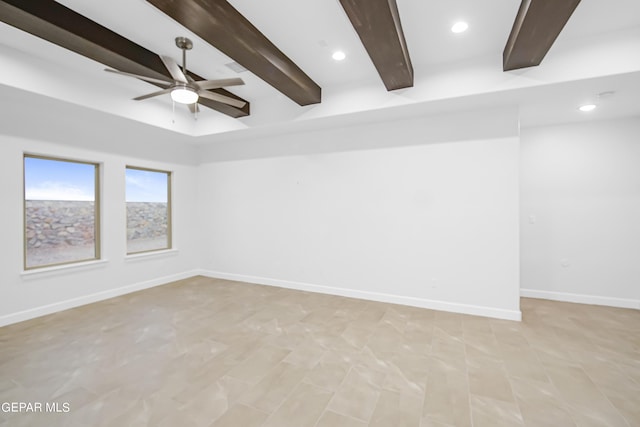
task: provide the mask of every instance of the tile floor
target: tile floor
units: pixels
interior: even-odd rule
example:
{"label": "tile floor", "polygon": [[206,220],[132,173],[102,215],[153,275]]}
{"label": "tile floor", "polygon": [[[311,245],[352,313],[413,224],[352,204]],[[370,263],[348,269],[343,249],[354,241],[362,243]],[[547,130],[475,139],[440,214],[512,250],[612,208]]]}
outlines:
{"label": "tile floor", "polygon": [[[223,427],[290,426],[300,427],[425,426],[640,426],[640,311],[522,299],[523,322],[512,322],[199,277],[193,278],[10,326],[0,329],[0,402],[42,402],[43,413],[0,413],[0,426],[181,426]],[[47,413],[45,404],[57,403],[60,413]],[[65,413],[63,403],[69,403],[69,412]]]}

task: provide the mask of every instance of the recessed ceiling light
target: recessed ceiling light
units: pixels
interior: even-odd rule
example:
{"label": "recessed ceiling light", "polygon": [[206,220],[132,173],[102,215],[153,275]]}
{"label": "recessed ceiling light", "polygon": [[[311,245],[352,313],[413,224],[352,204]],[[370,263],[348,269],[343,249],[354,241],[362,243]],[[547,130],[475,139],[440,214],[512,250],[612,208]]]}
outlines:
{"label": "recessed ceiling light", "polygon": [[594,110],[598,107],[594,104],[587,104],[579,107],[579,110],[583,112],[589,112]]}
{"label": "recessed ceiling light", "polygon": [[467,30],[468,28],[468,23],[464,22],[465,21],[461,21],[456,23],[451,27],[451,31],[454,33],[461,33]]}
{"label": "recessed ceiling light", "polygon": [[341,61],[345,59],[346,58],[346,54],[342,51],[336,51],[332,54],[332,58],[337,61]]}

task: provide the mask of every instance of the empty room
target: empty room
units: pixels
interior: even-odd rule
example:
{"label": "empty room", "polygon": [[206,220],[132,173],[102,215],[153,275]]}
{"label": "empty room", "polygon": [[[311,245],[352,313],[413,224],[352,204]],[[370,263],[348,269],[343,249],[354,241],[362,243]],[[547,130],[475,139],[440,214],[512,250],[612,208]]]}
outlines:
{"label": "empty room", "polygon": [[636,0],[268,0],[111,0],[0,0],[0,426],[366,427],[640,426],[640,3]]}

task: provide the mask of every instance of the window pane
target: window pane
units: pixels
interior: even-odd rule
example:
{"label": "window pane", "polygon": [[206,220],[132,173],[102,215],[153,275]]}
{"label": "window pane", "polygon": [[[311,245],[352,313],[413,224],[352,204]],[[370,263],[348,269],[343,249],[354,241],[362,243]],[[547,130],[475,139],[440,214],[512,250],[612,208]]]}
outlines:
{"label": "window pane", "polygon": [[158,171],[127,167],[126,172],[126,197],[127,219],[127,253],[133,253],[167,249],[171,247],[170,213],[170,172]]}
{"label": "window pane", "polygon": [[37,267],[95,259],[99,257],[98,250],[97,212],[96,205],[97,171],[98,165],[64,160],[24,156],[25,236],[25,269]]}

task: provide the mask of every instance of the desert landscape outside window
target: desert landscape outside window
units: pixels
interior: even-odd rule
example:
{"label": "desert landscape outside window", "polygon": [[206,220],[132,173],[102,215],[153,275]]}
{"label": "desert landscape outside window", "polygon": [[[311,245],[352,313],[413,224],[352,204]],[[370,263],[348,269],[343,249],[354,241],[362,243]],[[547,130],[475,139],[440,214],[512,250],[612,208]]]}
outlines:
{"label": "desert landscape outside window", "polygon": [[171,228],[171,172],[137,167],[126,166],[126,200],[127,222],[127,253],[131,254],[170,249],[172,245]]}
{"label": "desert landscape outside window", "polygon": [[24,154],[24,270],[99,259],[99,165],[95,163]]}

